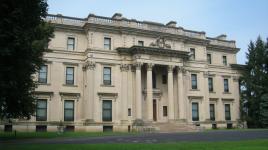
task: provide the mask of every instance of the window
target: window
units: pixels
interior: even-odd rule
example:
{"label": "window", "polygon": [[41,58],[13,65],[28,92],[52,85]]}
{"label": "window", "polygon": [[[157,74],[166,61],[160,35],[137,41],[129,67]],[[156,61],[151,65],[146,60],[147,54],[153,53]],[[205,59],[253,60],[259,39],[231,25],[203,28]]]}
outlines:
{"label": "window", "polygon": [[67,50],[74,50],[75,48],[75,38],[71,37],[68,37],[67,42]]}
{"label": "window", "polygon": [[48,69],[47,65],[43,65],[43,67],[42,65],[39,71],[39,73],[38,76],[39,74],[38,78],[38,82],[41,83],[47,83],[47,67]]}
{"label": "window", "polygon": [[214,104],[210,104],[210,120],[215,121],[215,105]]}
{"label": "window", "polygon": [[197,89],[197,74],[191,74],[191,77],[192,89]]}
{"label": "window", "polygon": [[229,86],[228,79],[224,79],[224,92],[229,92]]}
{"label": "window", "polygon": [[74,101],[72,100],[65,100],[64,103],[64,121],[74,121]]}
{"label": "window", "polygon": [[109,38],[105,37],[104,40],[104,49],[109,50],[111,50],[111,38]]}
{"label": "window", "polygon": [[225,104],[225,120],[231,120],[231,115],[230,108],[230,104]]}
{"label": "window", "polygon": [[192,104],[192,120],[195,121],[199,121],[199,112],[198,103],[194,102]]}
{"label": "window", "polygon": [[111,67],[104,67],[103,72],[103,84],[106,85],[111,85]]}
{"label": "window", "polygon": [[213,78],[209,77],[208,80],[209,91],[212,92],[213,90]]}
{"label": "window", "polygon": [[190,48],[191,58],[193,60],[195,60],[195,49],[194,48]]}
{"label": "window", "polygon": [[163,116],[166,116],[164,117],[168,116],[167,107],[168,106],[163,106]]}
{"label": "window", "polygon": [[102,119],[104,121],[112,121],[112,101],[110,100],[103,100],[103,104],[102,108],[103,106]]}
{"label": "window", "polygon": [[138,41],[138,46],[144,46],[144,41]]}
{"label": "window", "polygon": [[37,103],[36,107],[37,105],[36,114],[36,121],[46,121],[47,119],[47,100],[43,99],[39,99],[38,98]]}
{"label": "window", "polygon": [[74,67],[66,67],[66,84],[69,85],[73,85],[74,83]]}
{"label": "window", "polygon": [[225,56],[222,57],[223,61],[223,63],[226,67],[227,65],[227,57]]}
{"label": "window", "polygon": [[211,64],[212,62],[211,58],[211,54],[207,54],[207,60],[208,64]]}
{"label": "window", "polygon": [[162,84],[167,84],[167,76],[168,75],[164,74],[162,76]]}
{"label": "window", "polygon": [[131,116],[131,108],[128,108],[128,116]]}

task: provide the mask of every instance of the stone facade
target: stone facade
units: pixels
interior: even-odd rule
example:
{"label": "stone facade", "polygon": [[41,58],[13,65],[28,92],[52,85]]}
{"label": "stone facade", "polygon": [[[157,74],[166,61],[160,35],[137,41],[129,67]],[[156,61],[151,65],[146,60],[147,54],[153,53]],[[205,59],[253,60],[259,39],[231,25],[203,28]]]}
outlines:
{"label": "stone facade", "polygon": [[[44,110],[39,110],[47,115],[43,121],[37,121],[36,117],[32,117],[30,121],[18,120],[13,120],[13,129],[35,131],[38,124],[41,129],[54,131],[62,124],[70,129],[89,131],[100,131],[112,129],[116,131],[126,131],[130,129],[134,120],[141,119],[148,125],[152,126],[156,123],[178,123],[188,125],[194,125],[211,128],[213,123],[220,127],[226,127],[228,123],[236,126],[239,119],[239,70],[235,67],[236,61],[236,54],[239,50],[235,45],[235,41],[226,40],[226,34],[214,38],[206,37],[205,32],[190,31],[176,25],[175,20],[165,24],[124,18],[121,14],[117,13],[110,18],[91,14],[86,18],[77,18],[58,15],[47,15],[46,21],[55,25],[55,36],[49,44],[50,52],[45,53],[46,65],[42,77],[46,79],[36,88],[36,96],[44,101]],[[35,75],[37,82],[42,71]],[[6,123],[2,123],[1,128],[3,128]],[[73,118],[67,118],[73,114]]]}

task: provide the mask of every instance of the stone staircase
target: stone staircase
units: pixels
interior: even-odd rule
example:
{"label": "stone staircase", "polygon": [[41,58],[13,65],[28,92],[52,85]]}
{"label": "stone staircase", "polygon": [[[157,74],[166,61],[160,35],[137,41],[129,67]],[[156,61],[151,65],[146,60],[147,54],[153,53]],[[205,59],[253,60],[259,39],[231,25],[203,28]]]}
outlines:
{"label": "stone staircase", "polygon": [[155,132],[166,133],[183,132],[195,132],[202,131],[202,128],[198,127],[197,126],[184,123],[170,122],[161,123],[157,122],[159,123],[152,123],[151,126],[154,127],[155,131]]}

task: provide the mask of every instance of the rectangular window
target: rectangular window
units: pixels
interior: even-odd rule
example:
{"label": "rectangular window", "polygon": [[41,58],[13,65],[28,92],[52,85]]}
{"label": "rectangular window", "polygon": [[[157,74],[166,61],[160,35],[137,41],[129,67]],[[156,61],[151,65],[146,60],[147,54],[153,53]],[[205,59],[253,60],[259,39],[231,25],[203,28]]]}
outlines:
{"label": "rectangular window", "polygon": [[128,116],[131,116],[131,108],[128,108]]}
{"label": "rectangular window", "polygon": [[36,121],[46,121],[47,119],[47,100],[43,99],[39,99],[37,100],[36,111]]}
{"label": "rectangular window", "polygon": [[194,48],[190,48],[191,58],[193,60],[195,60],[195,49]]}
{"label": "rectangular window", "polygon": [[74,101],[72,100],[65,100],[64,103],[64,121],[74,121]]}
{"label": "rectangular window", "polygon": [[212,62],[211,58],[211,54],[207,54],[207,60],[208,64],[211,64]]}
{"label": "rectangular window", "polygon": [[215,121],[215,105],[214,104],[210,104],[210,120]]}
{"label": "rectangular window", "polygon": [[47,126],[45,125],[36,125],[36,132],[46,132],[47,130]]}
{"label": "rectangular window", "polygon": [[47,83],[47,74],[48,66],[46,65],[42,65],[44,66],[41,66],[39,71],[38,78],[38,82],[41,83]]}
{"label": "rectangular window", "polygon": [[164,74],[162,76],[162,84],[167,84],[167,76],[168,75]]}
{"label": "rectangular window", "polygon": [[225,104],[225,120],[231,120],[231,113],[230,108],[230,104]]}
{"label": "rectangular window", "polygon": [[104,49],[109,50],[111,50],[111,38],[105,37],[104,40]]}
{"label": "rectangular window", "polygon": [[138,41],[138,46],[144,46],[144,41]]}
{"label": "rectangular window", "polygon": [[103,84],[106,85],[111,85],[111,67],[104,67],[103,72]]}
{"label": "rectangular window", "polygon": [[191,74],[191,77],[192,89],[197,89],[197,74]]}
{"label": "rectangular window", "polygon": [[67,42],[67,50],[74,50],[75,48],[75,38],[71,37],[68,37]]}
{"label": "rectangular window", "polygon": [[213,78],[209,77],[208,80],[209,91],[212,92],[213,92]]}
{"label": "rectangular window", "polygon": [[70,85],[74,85],[74,67],[66,67],[66,84]]}
{"label": "rectangular window", "polygon": [[167,107],[168,106],[163,106],[163,116],[166,116],[164,117],[168,116]]}
{"label": "rectangular window", "polygon": [[102,108],[103,106],[102,116],[102,120],[105,121],[112,121],[112,101],[110,100],[103,100],[103,104]]}
{"label": "rectangular window", "polygon": [[199,121],[199,112],[198,103],[194,102],[192,104],[192,121]]}
{"label": "rectangular window", "polygon": [[228,79],[224,79],[224,92],[229,92],[229,86]]}
{"label": "rectangular window", "polygon": [[225,56],[222,57],[223,63],[223,65],[227,66],[227,57]]}

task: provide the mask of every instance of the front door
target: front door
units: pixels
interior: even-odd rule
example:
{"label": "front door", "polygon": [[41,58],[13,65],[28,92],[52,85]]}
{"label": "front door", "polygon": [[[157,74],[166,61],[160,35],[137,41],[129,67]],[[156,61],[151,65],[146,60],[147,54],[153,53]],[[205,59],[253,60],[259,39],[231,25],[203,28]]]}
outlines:
{"label": "front door", "polygon": [[157,102],[154,98],[153,101],[153,121],[157,121]]}

